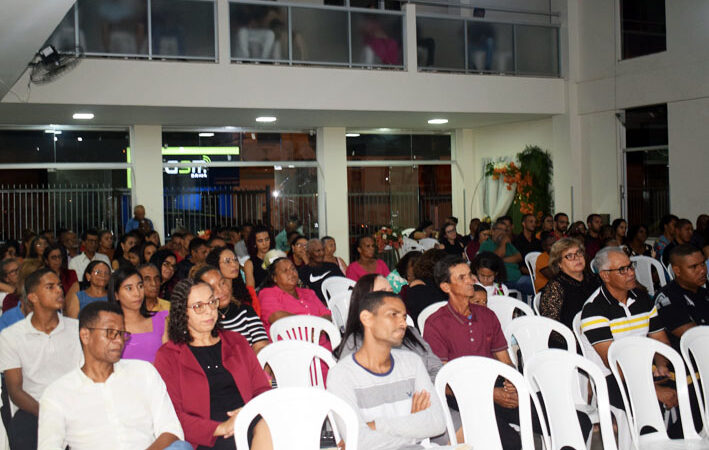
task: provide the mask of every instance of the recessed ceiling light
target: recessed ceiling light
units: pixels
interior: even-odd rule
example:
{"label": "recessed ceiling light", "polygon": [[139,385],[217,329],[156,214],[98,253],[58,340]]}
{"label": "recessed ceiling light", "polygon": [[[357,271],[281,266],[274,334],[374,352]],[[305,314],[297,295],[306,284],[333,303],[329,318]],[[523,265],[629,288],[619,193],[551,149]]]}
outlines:
{"label": "recessed ceiling light", "polygon": [[77,141],[80,142],[84,141],[83,140],[83,138],[81,137],[77,137]]}
{"label": "recessed ceiling light", "polygon": [[389,128],[378,128],[378,131],[385,132],[391,131],[391,129]]}
{"label": "recessed ceiling light", "polygon": [[346,137],[358,137],[361,135],[358,133],[346,133]]}
{"label": "recessed ceiling light", "polygon": [[213,137],[214,135],[214,133],[212,132],[201,132],[200,134],[199,132],[199,137]]}
{"label": "recessed ceiling light", "polygon": [[43,131],[48,134],[53,134],[57,135],[62,133],[62,131],[60,130],[47,129],[47,130]]}
{"label": "recessed ceiling light", "polygon": [[72,117],[76,120],[90,120],[94,118],[94,114],[92,113],[74,113]]}
{"label": "recessed ceiling light", "polygon": [[254,119],[258,122],[263,123],[271,123],[276,121],[277,119],[276,117],[270,116],[261,116]]}
{"label": "recessed ceiling light", "polygon": [[433,124],[437,125],[440,124],[444,124],[448,123],[448,119],[439,118],[436,118],[428,120],[428,124]]}

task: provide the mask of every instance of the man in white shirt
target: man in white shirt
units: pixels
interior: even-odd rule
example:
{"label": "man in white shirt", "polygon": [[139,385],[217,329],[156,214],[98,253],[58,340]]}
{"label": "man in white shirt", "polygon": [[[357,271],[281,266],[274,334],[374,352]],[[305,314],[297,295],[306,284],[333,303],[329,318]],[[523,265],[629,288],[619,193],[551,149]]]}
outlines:
{"label": "man in white shirt", "polygon": [[0,371],[4,372],[9,398],[19,409],[11,420],[8,433],[13,449],[35,449],[37,444],[37,419],[39,408],[38,401],[48,385],[73,369],[80,366],[83,358],[78,338],[78,322],[74,319],[62,317],[58,312],[64,307],[64,297],[60,280],[54,272],[46,267],[30,274],[25,281],[25,288],[27,299],[32,305],[32,312],[24,319],[3,330],[0,334]]}
{"label": "man in white shirt", "polygon": [[94,260],[104,261],[110,269],[111,265],[111,262],[107,256],[101,253],[97,253],[99,242],[97,229],[88,229],[81,236],[84,252],[72,258],[69,263],[69,269],[75,271],[79,282],[83,281],[84,272],[89,263]]}
{"label": "man in white shirt", "polygon": [[127,336],[122,310],[119,305],[106,302],[95,302],[86,306],[79,315],[79,335],[84,355],[85,363],[53,382],[45,391],[40,401],[38,448],[44,450],[60,450],[69,446],[72,450],[127,449],[166,449],[175,450],[192,449],[191,445],[183,441],[183,432],[164,383],[155,368],[149,363],[139,360],[120,360]]}

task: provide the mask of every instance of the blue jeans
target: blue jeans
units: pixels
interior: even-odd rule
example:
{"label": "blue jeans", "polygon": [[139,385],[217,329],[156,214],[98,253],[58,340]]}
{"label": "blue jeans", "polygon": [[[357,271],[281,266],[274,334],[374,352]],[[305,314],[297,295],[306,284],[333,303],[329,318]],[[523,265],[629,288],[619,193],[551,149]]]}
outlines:
{"label": "blue jeans", "polygon": [[504,283],[508,288],[518,290],[522,295],[522,301],[529,304],[530,302],[530,296],[534,297],[534,291],[532,281],[530,275],[522,275],[516,282],[507,281]]}
{"label": "blue jeans", "polygon": [[167,447],[166,446],[165,450],[193,450],[193,446],[187,442],[182,440],[177,440],[179,441],[175,441]]}

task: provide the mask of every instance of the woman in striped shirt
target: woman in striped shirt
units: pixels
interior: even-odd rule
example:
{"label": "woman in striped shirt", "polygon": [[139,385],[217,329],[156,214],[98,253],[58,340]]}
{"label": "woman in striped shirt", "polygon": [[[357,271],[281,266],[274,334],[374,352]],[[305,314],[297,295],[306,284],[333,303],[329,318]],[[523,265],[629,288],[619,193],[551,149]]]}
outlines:
{"label": "woman in striped shirt", "polygon": [[253,308],[234,297],[231,281],[223,276],[217,267],[205,265],[195,273],[195,279],[209,284],[213,291],[215,298],[219,301],[218,310],[218,322],[223,329],[237,332],[245,338],[253,349],[257,353],[270,342],[264,328],[263,324]]}

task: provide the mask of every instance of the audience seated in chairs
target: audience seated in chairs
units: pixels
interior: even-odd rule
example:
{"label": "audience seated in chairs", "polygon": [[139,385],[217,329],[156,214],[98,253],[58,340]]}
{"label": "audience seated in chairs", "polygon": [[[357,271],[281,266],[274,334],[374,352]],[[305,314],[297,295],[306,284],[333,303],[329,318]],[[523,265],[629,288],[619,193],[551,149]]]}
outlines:
{"label": "audience seated in chairs", "polygon": [[537,293],[541,292],[548,282],[554,275],[549,265],[550,252],[553,244],[556,242],[556,238],[552,232],[543,232],[541,236],[542,251],[536,260],[535,265],[534,287]]}
{"label": "audience seated in chairs", "polygon": [[[205,264],[218,268],[220,272],[231,284],[231,289],[233,294],[240,302],[253,308],[257,315],[260,313],[260,303],[253,285],[254,281],[254,267],[252,262],[248,259],[245,263],[242,272],[239,260],[234,251],[226,247],[214,247],[207,256]],[[252,284],[249,284],[249,279]]]}
{"label": "audience seated in chairs", "polygon": [[32,312],[25,318],[8,327],[0,333],[0,371],[4,373],[5,381],[10,401],[19,408],[12,418],[8,431],[12,449],[37,449],[37,432],[39,408],[38,402],[48,385],[58,378],[78,367],[82,359],[77,320],[61,316],[60,312],[64,304],[64,296],[59,278],[51,269],[43,268],[30,274],[25,281],[25,290],[28,302],[32,304]]}
{"label": "audience seated in chairs", "polygon": [[415,280],[415,276],[413,270],[414,265],[422,255],[422,252],[415,250],[411,250],[404,255],[397,263],[395,267],[386,278],[391,286],[393,292],[397,294],[402,293],[402,300],[405,296],[405,292],[409,284]]}
{"label": "audience seated in chairs", "polygon": [[322,292],[322,284],[325,279],[335,276],[344,277],[344,274],[336,263],[324,261],[325,254],[323,245],[320,239],[310,239],[307,243],[306,249],[307,255],[307,263],[298,268],[299,277],[303,285],[314,291],[323,304],[327,304]]}
{"label": "audience seated in chairs", "polygon": [[17,258],[12,257],[0,261],[0,299],[2,302],[2,312],[4,313],[16,307],[20,302],[22,288],[21,285],[20,271],[21,263]]}
{"label": "audience seated in chairs", "polygon": [[[596,256],[602,285],[583,307],[581,318],[581,329],[593,349],[588,349],[589,358],[593,359],[606,375],[611,405],[620,409],[624,409],[619,387],[608,367],[608,350],[613,341],[631,336],[647,336],[669,345],[670,343],[654,304],[645,291],[637,289],[634,268],[625,252],[619,247],[601,249]],[[668,363],[664,357],[656,355],[653,375],[658,378],[656,389],[658,400],[667,411],[677,406],[677,394],[674,388]],[[696,428],[701,429],[701,419],[693,389],[689,389],[690,397]],[[681,421],[670,421],[667,431],[670,438],[682,438]]]}
{"label": "audience seated in chairs", "polygon": [[329,374],[327,388],[331,392],[344,400],[354,408],[360,418],[359,437],[359,446],[370,450],[407,448],[425,439],[440,435],[445,432],[445,422],[441,403],[434,391],[429,374],[418,355],[412,352],[394,347],[400,347],[406,335],[406,310],[400,298],[391,292],[369,292],[359,301],[355,316],[360,322],[362,345],[356,352],[342,358]]}
{"label": "audience seated in chairs", "polygon": [[[529,252],[541,252],[542,250],[541,241],[535,236],[535,232],[537,225],[536,217],[532,214],[525,214],[522,218],[522,232],[513,239],[512,243],[522,256],[523,260]],[[528,274],[526,269],[523,265],[521,269],[523,273]]]}
{"label": "audience seated in chairs", "polygon": [[60,278],[65,296],[76,293],[80,288],[76,271],[67,268],[67,259],[66,250],[56,243],[54,244],[50,244],[45,250],[42,258],[45,266],[53,270]]}
{"label": "audience seated in chairs", "polygon": [[169,299],[174,285],[179,281],[175,276],[177,261],[177,256],[172,250],[162,249],[155,253],[149,262],[160,269],[162,283],[159,292],[159,297],[165,299]]}
{"label": "audience seated in chairs", "polygon": [[482,251],[471,261],[471,269],[473,276],[481,286],[485,288],[488,296],[499,295],[509,296],[509,289],[503,283],[506,279],[506,269],[502,260],[497,254],[487,251]]}
{"label": "audience seated in chairs", "polygon": [[481,243],[480,252],[488,251],[493,252],[503,259],[507,275],[506,280],[506,284],[508,288],[518,290],[522,293],[525,303],[528,296],[534,295],[531,277],[528,275],[522,275],[519,266],[523,261],[522,255],[511,243],[509,227],[504,220],[498,220],[493,227],[492,232],[492,236],[487,240]]}
{"label": "audience seated in chairs", "polygon": [[83,232],[81,238],[81,244],[84,250],[83,253],[72,258],[68,264],[68,268],[74,271],[79,278],[78,281],[83,281],[83,276],[85,269],[89,263],[95,260],[99,260],[104,262],[110,267],[111,262],[107,256],[101,253],[98,253],[99,242],[98,231],[94,229],[90,229]]}
{"label": "audience seated in chairs", "polygon": [[324,261],[337,264],[342,273],[346,273],[348,266],[342,258],[335,256],[335,252],[337,251],[336,242],[334,238],[330,236],[326,236],[321,239],[321,241],[324,247]]}
{"label": "audience seated in chairs", "polygon": [[123,312],[118,304],[103,302],[94,302],[83,309],[79,316],[79,336],[84,357],[84,364],[75,368],[49,385],[40,399],[38,440],[39,448],[45,449],[70,447],[74,450],[91,450],[119,444],[131,448],[156,448],[172,450],[187,450],[193,448],[183,440],[182,429],[163,381],[153,365],[143,361],[120,359],[128,334],[124,327]]}
{"label": "audience seated in chairs", "polygon": [[159,292],[162,281],[161,275],[159,269],[151,263],[147,262],[138,266],[137,270],[140,274],[143,280],[143,286],[147,310],[152,312],[165,311],[169,311],[170,307],[170,302],[167,300],[159,297]]}
{"label": "audience seated in chairs", "polygon": [[569,218],[567,214],[561,212],[554,215],[553,222],[553,231],[557,240],[566,236],[568,233],[568,228],[570,224]]}
{"label": "audience seated in chairs", "polygon": [[473,260],[479,251],[481,243],[489,239],[491,233],[490,224],[486,223],[480,223],[475,232],[471,241],[467,245],[465,251],[468,260],[471,261]]}
{"label": "audience seated in chairs", "polygon": [[434,280],[434,265],[446,255],[445,251],[440,249],[431,249],[424,252],[414,265],[413,269],[414,281],[410,283],[405,295],[405,303],[408,313],[416,324],[419,315],[427,306],[440,301],[444,301],[447,299],[445,295],[438,287]]}
{"label": "audience seated in chairs", "polygon": [[629,227],[626,240],[625,249],[629,256],[640,256],[655,257],[654,251],[652,247],[646,243],[648,236],[648,229],[646,225],[642,224],[636,224]]}
{"label": "audience seated in chairs", "polygon": [[[195,447],[214,448],[235,448],[233,439],[234,423],[238,410],[256,396],[270,389],[270,384],[255,355],[245,338],[237,333],[222,330],[218,324],[218,302],[208,284],[190,279],[184,279],[176,285],[171,299],[172,307],[168,325],[169,341],[159,349],[155,359],[155,366],[165,382],[170,397],[185,434],[185,439]],[[269,430],[262,420],[253,427],[252,449],[265,449],[271,447]]]}
{"label": "audience seated in chairs", "polygon": [[592,260],[597,252],[603,247],[603,243],[601,239],[602,218],[599,214],[593,213],[588,216],[586,221],[587,227],[587,231],[585,235],[585,239],[583,242],[588,260]]}
{"label": "audience seated in chairs", "polygon": [[679,219],[676,215],[668,214],[661,218],[660,222],[660,226],[662,233],[655,242],[653,248],[656,258],[660,260],[665,249],[675,238],[675,231],[677,222]]}
{"label": "audience seated in chairs", "polygon": [[275,240],[272,233],[268,227],[261,225],[255,227],[247,239],[246,245],[253,267],[254,287],[259,288],[267,276],[266,270],[263,266],[265,257],[269,250],[275,249]]}
{"label": "audience seated in chairs", "polygon": [[693,227],[691,222],[687,219],[681,219],[676,222],[674,240],[667,245],[661,255],[661,260],[665,267],[670,263],[670,255],[673,248],[683,244],[690,244],[693,234]]}
{"label": "audience seated in chairs", "polygon": [[81,309],[90,303],[97,301],[108,301],[107,288],[111,274],[110,268],[107,263],[101,260],[97,260],[91,262],[87,265],[83,275],[83,280],[80,284],[81,290],[77,292],[72,292],[67,295],[65,304],[64,315],[68,317],[77,318]]}
{"label": "audience seated in chairs", "polygon": [[370,236],[363,236],[357,239],[356,245],[358,256],[357,260],[353,261],[347,268],[346,277],[356,281],[362,276],[369,273],[376,273],[386,277],[389,273],[388,267],[384,261],[376,258],[376,251],[374,238]]}
{"label": "audience seated in chairs", "polygon": [[439,232],[439,240],[447,254],[458,256],[462,256],[465,249],[465,246],[461,238],[458,234],[454,223],[446,222]]}

